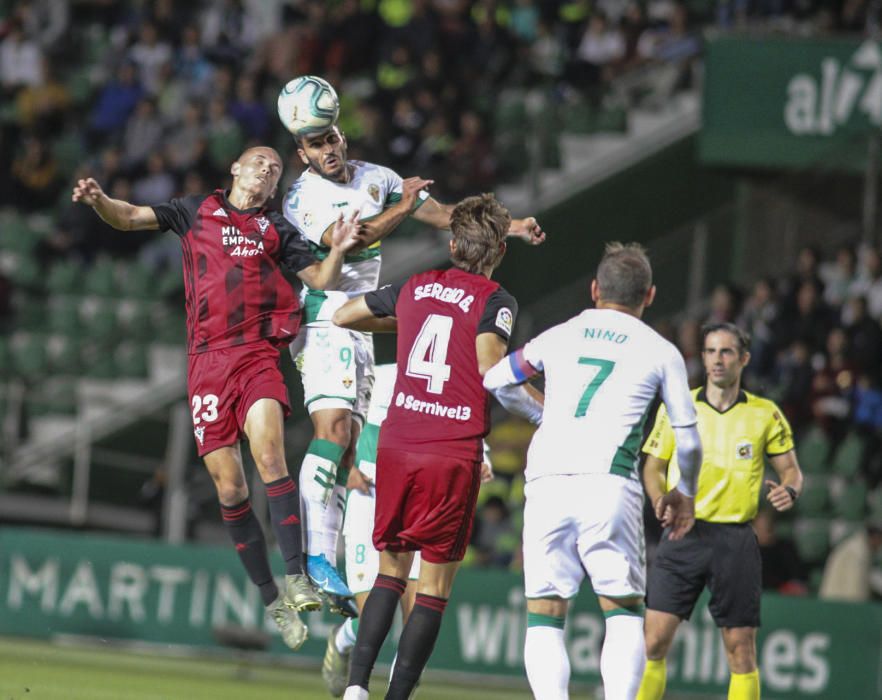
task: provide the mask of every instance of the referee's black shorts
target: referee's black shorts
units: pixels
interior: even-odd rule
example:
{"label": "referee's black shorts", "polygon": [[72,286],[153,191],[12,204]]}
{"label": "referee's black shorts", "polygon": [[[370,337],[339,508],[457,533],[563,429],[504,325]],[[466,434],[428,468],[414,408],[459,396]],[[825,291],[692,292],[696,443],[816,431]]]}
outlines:
{"label": "referee's black shorts", "polygon": [[668,540],[668,529],[664,532],[658,547],[654,564],[649,570],[647,593],[647,608],[669,613],[688,620],[705,585],[710,591],[709,611],[718,627],[760,627],[760,603],[762,584],[760,551],[755,533],[750,523],[736,524],[723,524],[696,520],[694,528],[680,541]]}

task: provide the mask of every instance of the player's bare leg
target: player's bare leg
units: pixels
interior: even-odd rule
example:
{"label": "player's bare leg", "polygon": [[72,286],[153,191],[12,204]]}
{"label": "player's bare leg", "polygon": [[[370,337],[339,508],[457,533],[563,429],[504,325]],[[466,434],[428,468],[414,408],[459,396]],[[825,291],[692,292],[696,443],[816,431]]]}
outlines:
{"label": "player's bare leg", "polygon": [[647,660],[641,685],[637,696],[638,700],[659,700],[663,697],[666,685],[666,657],[673,641],[678,627],[681,621],[679,617],[670,613],[647,609],[644,625],[644,632]]}
{"label": "player's bare leg", "polygon": [[728,696],[729,700],[758,700],[760,696],[760,680],[757,666],[756,641],[756,628],[750,627],[736,627],[734,628],[721,628],[721,631],[731,675]]}
{"label": "player's bare leg", "polygon": [[283,417],[283,407],[274,399],[263,398],[254,402],[247,412],[244,427],[257,468],[267,490],[270,520],[286,566],[286,594],[288,604],[300,611],[317,609],[321,607],[321,601],[304,574],[302,556],[302,539],[299,502],[296,487],[288,472],[284,454]]}
{"label": "player's bare leg", "polygon": [[299,648],[307,638],[307,628],[295,611],[286,605],[286,596],[280,593],[273,578],[268,558],[265,537],[259,522],[251,508],[248,489],[243,467],[239,444],[213,450],[204,457],[206,467],[214,482],[220,503],[223,519],[250,580],[257,586],[268,612],[281,630],[283,639],[288,646],[295,650]]}
{"label": "player's bare leg", "polygon": [[524,652],[524,661],[529,683],[534,696],[540,700],[560,700],[568,697],[568,686],[570,675],[570,666],[564,639],[564,625],[568,608],[568,601],[558,597],[527,599],[527,629]]}
{"label": "player's bare leg", "polygon": [[[352,436],[358,432],[352,429],[352,412],[343,408],[328,408],[315,411],[310,415],[314,429],[314,438],[310,443],[302,463],[300,474],[301,501],[306,522],[307,571],[313,583],[326,594],[348,598],[352,595],[336,568],[336,556],[337,540],[342,520],[342,512],[334,501],[335,489],[338,485],[338,473],[345,453],[352,448]],[[340,494],[344,489],[337,489]]]}

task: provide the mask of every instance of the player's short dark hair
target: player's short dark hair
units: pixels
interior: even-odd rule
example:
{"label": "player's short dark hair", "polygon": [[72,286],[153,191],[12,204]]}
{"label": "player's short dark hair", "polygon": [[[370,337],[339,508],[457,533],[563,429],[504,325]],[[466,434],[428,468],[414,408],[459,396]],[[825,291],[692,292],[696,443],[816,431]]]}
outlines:
{"label": "player's short dark hair", "polygon": [[605,302],[619,304],[630,308],[637,308],[642,305],[652,285],[652,270],[646,249],[638,243],[623,244],[619,242],[611,242],[606,245],[604,254],[595,273],[601,299]]}
{"label": "player's short dark hair", "polygon": [[490,193],[465,198],[455,206],[450,219],[450,227],[456,247],[451,256],[454,265],[469,272],[480,273],[489,267],[494,268],[500,263],[505,251],[503,246],[511,223],[511,216],[507,209]]}
{"label": "player's short dark hair", "polygon": [[736,339],[740,357],[749,350],[751,339],[749,333],[740,327],[733,323],[727,322],[715,322],[704,325],[701,330],[702,336],[702,351],[704,350],[706,339],[709,334],[716,332],[728,332]]}

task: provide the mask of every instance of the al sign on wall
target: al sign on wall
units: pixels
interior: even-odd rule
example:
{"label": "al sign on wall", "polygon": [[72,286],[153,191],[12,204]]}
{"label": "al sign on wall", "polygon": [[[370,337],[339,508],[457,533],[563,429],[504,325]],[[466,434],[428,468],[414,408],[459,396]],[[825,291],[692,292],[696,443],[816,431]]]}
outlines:
{"label": "al sign on wall", "polygon": [[869,133],[882,127],[882,48],[878,42],[849,39],[761,39],[721,38],[708,42],[702,130],[699,142],[701,158],[708,163],[768,167],[787,167],[836,166],[854,170],[862,167]]}

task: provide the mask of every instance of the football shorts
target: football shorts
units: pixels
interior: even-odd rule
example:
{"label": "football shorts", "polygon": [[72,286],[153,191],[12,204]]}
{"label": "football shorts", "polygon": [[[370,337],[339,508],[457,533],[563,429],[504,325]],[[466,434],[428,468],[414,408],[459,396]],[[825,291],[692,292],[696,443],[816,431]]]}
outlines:
{"label": "football shorts", "polygon": [[643,524],[643,490],[638,481],[611,474],[590,473],[567,475],[547,475],[526,483],[523,540],[525,591],[526,598],[558,597],[571,600],[578,592],[587,573],[596,594],[609,597],[643,596],[645,591],[645,546]]}

